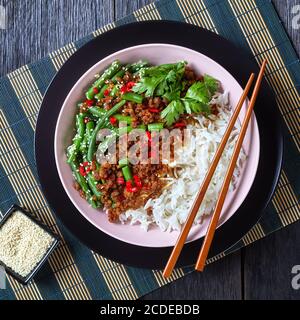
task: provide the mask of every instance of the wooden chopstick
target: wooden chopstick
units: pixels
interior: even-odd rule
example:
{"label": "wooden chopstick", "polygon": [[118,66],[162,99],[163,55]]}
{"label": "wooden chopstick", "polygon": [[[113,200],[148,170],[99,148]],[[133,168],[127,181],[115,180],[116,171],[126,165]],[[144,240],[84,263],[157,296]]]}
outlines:
{"label": "wooden chopstick", "polygon": [[263,77],[267,61],[268,60],[264,60],[259,73],[247,111],[235,146],[233,154],[231,158],[230,163],[225,176],[217,202],[214,212],[210,221],[210,223],[198,257],[195,268],[198,271],[203,271],[208,254],[214,235],[225,200],[236,164],[242,145],[248,126],[257,97]]}
{"label": "wooden chopstick", "polygon": [[183,227],[167,263],[163,273],[163,277],[169,277],[171,274],[180,254],[192,225],[208,187],[227,142],[244,102],[251,87],[255,75],[252,73],[243,92],[232,116],[224,135],[218,148],[215,154],[211,164],[194,201],[187,219]]}

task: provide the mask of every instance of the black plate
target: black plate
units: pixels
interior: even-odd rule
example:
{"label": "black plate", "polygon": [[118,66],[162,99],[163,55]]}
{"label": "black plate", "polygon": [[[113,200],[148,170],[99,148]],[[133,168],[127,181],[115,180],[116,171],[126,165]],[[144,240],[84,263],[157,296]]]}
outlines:
{"label": "black plate", "polygon": [[[242,52],[227,40],[207,30],[187,24],[168,21],[153,21],[125,25],[109,31],[89,42],[76,52],[62,67],[50,85],[43,101],[38,118],[35,139],[35,147],[37,167],[40,180],[46,198],[57,216],[74,235],[91,249],[108,258],[127,265],[149,268],[163,268],[171,251],[171,247],[161,248],[150,248],[133,245],[116,239],[99,230],[84,218],[73,205],[63,188],[57,172],[54,156],[54,139],[55,127],[60,110],[67,95],[79,78],[92,66],[105,57],[119,50],[132,46],[148,43],[166,43],[179,45],[196,50],[211,58],[220,64],[234,76],[243,88],[251,72],[258,74],[258,68],[253,58]],[[237,212],[223,225],[217,231],[210,252],[210,257],[220,253],[236,243],[251,229],[260,218],[274,191],[278,180],[282,161],[283,149],[283,141],[279,117],[274,96],[264,80],[256,105],[255,112],[260,134],[260,158],[256,177],[249,193]],[[193,242],[186,244],[178,262],[178,266],[194,264],[201,245],[202,238]]]}

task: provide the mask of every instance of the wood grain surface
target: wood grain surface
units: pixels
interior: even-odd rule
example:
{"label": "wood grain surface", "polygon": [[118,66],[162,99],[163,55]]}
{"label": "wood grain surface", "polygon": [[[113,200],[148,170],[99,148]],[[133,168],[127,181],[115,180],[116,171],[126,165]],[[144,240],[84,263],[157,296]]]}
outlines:
{"label": "wood grain surface", "polygon": [[[291,270],[293,266],[300,263],[300,222],[273,234],[262,240],[207,267],[203,274],[193,273],[144,297],[144,299],[300,299],[300,290],[292,290],[291,281],[292,277]],[[7,30],[0,30],[0,77],[23,65],[39,59],[70,42],[77,40],[104,25],[126,15],[152,1],[144,0],[9,0],[5,1],[0,0],[0,4],[5,5],[7,12]],[[292,20],[294,16],[292,9],[294,5],[300,5],[300,0],[273,0],[275,5],[282,20],[298,52],[300,51],[300,29],[293,28]]]}

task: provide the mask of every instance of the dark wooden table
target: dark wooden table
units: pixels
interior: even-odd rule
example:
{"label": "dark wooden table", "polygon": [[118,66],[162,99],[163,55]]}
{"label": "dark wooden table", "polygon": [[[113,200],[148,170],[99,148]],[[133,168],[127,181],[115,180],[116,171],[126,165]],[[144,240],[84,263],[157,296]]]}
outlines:
{"label": "dark wooden table", "polygon": [[[165,287],[145,296],[145,299],[300,299],[300,291],[293,290],[291,284],[292,275],[291,270],[293,266],[300,263],[300,223],[296,223],[248,247],[209,266],[203,274],[194,273]],[[0,5],[5,4],[8,15],[8,27],[6,31],[0,30],[0,76],[4,75],[23,65],[34,61],[72,41],[76,40],[102,26],[126,15],[152,1],[148,0],[12,0],[4,1],[0,0]],[[300,30],[293,29],[292,22],[293,15],[292,10],[293,5],[300,4],[300,0],[273,0],[279,13],[298,52],[300,51]]]}

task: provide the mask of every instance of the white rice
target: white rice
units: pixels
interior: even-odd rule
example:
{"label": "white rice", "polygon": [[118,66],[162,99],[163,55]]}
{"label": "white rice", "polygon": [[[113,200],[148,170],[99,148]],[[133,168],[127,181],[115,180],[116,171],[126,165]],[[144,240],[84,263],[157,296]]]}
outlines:
{"label": "white rice", "polygon": [[[184,147],[174,151],[177,163],[169,163],[170,166],[176,166],[179,162],[182,169],[178,172],[178,179],[170,178],[170,186],[164,189],[163,193],[157,199],[149,199],[144,207],[136,210],[129,210],[120,216],[120,222],[130,222],[130,224],[140,224],[143,229],[148,230],[150,225],[157,225],[163,231],[179,230],[186,219],[200,185],[203,180],[219,144],[223,136],[231,116],[231,109],[229,105],[228,93],[219,93],[212,99],[211,104],[217,104],[220,106],[218,116],[210,115],[209,118],[202,116],[196,116],[200,124],[193,126],[189,125],[188,127],[191,131],[190,139],[185,143]],[[203,216],[211,214],[214,208],[234,147],[239,131],[239,125],[238,122],[231,135],[215,173],[205,196],[194,223],[201,223]],[[241,151],[238,162],[232,179],[230,189],[234,189],[243,164],[246,158],[245,152]],[[149,216],[145,210],[151,206],[154,214]]]}

